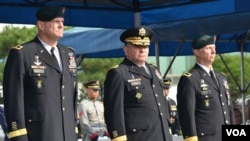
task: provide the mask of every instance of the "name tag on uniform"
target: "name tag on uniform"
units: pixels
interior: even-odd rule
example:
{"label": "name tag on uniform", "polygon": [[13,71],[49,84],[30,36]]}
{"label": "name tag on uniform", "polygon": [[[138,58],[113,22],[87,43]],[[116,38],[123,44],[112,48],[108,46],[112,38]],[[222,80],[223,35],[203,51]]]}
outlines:
{"label": "name tag on uniform", "polygon": [[138,86],[142,84],[141,82],[141,78],[137,78],[135,79],[131,79],[127,81],[132,85],[130,86]]}

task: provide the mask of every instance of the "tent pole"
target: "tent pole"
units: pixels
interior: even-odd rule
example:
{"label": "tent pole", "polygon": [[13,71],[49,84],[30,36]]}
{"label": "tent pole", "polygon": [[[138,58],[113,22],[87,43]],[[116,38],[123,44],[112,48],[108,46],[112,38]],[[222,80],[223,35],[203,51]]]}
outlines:
{"label": "tent pole", "polygon": [[186,40],[181,40],[181,43],[180,44],[176,50],[175,54],[174,54],[169,66],[168,67],[164,75],[163,76],[164,79],[167,75],[167,74],[172,66],[173,63],[181,49],[182,48],[185,41]]}
{"label": "tent pole", "polygon": [[141,26],[141,19],[140,8],[140,4],[139,0],[133,0],[134,10],[134,27],[138,27]]}
{"label": "tent pole", "polygon": [[159,41],[156,41],[155,44],[155,52],[156,60],[156,64],[159,70],[160,70],[160,66],[159,57]]}
{"label": "tent pole", "polygon": [[245,110],[245,93],[246,91],[244,87],[245,86],[244,81],[244,53],[243,53],[245,45],[246,45],[244,41],[242,41],[240,46],[241,60],[241,87],[242,103],[242,120],[244,125],[246,124],[245,113],[246,113]]}
{"label": "tent pole", "polygon": [[141,24],[140,20],[141,18],[140,12],[135,12],[134,15],[134,25],[135,27],[139,27]]}

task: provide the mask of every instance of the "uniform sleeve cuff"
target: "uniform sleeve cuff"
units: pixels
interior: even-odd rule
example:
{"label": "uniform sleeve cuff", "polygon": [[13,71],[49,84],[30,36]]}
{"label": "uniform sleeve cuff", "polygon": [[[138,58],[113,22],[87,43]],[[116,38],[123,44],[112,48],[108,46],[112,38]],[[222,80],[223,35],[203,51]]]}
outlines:
{"label": "uniform sleeve cuff", "polygon": [[89,138],[92,140],[93,139],[99,135],[97,133],[93,133]]}
{"label": "uniform sleeve cuff", "polygon": [[198,137],[196,136],[191,136],[193,137],[188,137],[183,140],[185,141],[198,141]]}

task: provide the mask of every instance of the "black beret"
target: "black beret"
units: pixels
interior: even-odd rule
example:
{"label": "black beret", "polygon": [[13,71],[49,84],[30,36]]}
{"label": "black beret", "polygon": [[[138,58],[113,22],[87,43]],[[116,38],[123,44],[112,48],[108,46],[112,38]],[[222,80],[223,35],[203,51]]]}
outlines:
{"label": "black beret", "polygon": [[164,86],[165,89],[169,89],[172,81],[170,78],[167,78],[163,80]]}
{"label": "black beret", "polygon": [[153,35],[153,31],[149,28],[145,27],[135,27],[137,28],[133,28],[125,30],[120,36],[120,40],[125,43],[130,43],[134,45],[149,46],[150,44],[150,40],[151,40]]}
{"label": "black beret", "polygon": [[206,45],[213,44],[214,44],[214,40],[211,36],[207,35],[203,35],[205,34],[201,35],[200,35],[193,40],[192,44],[192,48],[195,49],[200,49],[206,46]]}
{"label": "black beret", "polygon": [[100,87],[100,84],[98,80],[93,80],[95,81],[90,81],[84,84],[85,87],[87,88],[98,89],[99,91]]}
{"label": "black beret", "polygon": [[64,17],[64,14],[65,8],[61,7],[53,6],[46,6],[42,7],[38,10],[36,14],[36,18],[41,21],[50,21],[55,18],[58,17]]}

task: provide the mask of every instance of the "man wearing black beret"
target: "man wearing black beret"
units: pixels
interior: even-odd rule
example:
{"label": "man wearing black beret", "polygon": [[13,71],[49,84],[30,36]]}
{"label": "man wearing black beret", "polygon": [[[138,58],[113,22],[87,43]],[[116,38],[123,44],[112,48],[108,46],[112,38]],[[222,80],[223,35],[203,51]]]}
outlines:
{"label": "man wearing black beret", "polygon": [[170,134],[170,129],[167,120],[169,117],[169,110],[163,92],[163,82],[162,77],[156,66],[147,63],[146,60],[148,56],[150,43],[153,35],[153,31],[146,27],[137,27],[126,30],[121,34],[120,39],[125,45],[123,49],[125,56],[124,60],[118,65],[110,69],[107,74],[104,84],[104,116],[111,139],[115,141],[172,141],[172,138]]}
{"label": "man wearing black beret", "polygon": [[77,89],[76,66],[74,50],[64,45],[58,43],[57,40],[63,36],[64,26],[64,8],[53,6],[46,6],[41,8],[37,11],[36,15],[38,34],[34,39],[21,45],[16,46],[11,49],[5,66],[3,82],[4,106],[8,129],[8,136],[11,141],[77,141],[77,112],[76,108],[77,104]]}
{"label": "man wearing black beret", "polygon": [[201,35],[193,40],[192,45],[193,52],[196,58],[196,63],[194,67],[188,72],[183,74],[180,79],[178,84],[177,91],[177,105],[180,121],[183,136],[185,141],[222,141],[222,125],[227,125],[235,123],[233,113],[233,107],[232,102],[230,96],[230,92],[228,82],[226,77],[224,74],[214,71],[212,64],[214,61],[216,54],[216,48],[213,37],[209,35]]}

